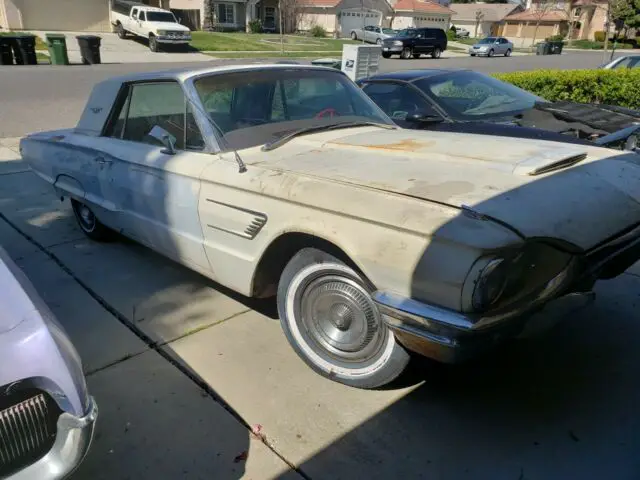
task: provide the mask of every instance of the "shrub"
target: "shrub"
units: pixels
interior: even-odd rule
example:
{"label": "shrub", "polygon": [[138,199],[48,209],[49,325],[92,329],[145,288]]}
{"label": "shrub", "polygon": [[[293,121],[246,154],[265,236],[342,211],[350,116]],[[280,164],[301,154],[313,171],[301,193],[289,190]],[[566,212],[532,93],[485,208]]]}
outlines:
{"label": "shrub", "polygon": [[547,37],[545,40],[545,41],[550,42],[559,42],[564,40],[564,35],[552,35],[554,36]]}
{"label": "shrub", "polygon": [[640,110],[640,83],[640,69],[623,69],[619,70],[565,70],[559,71],[545,70],[499,74],[493,74],[496,78],[513,84],[536,95],[551,101],[559,101],[563,100],[581,103],[599,103],[613,105]]}
{"label": "shrub", "polygon": [[455,30],[451,29],[450,29],[446,31],[447,39],[450,41],[456,40],[456,34]]}
{"label": "shrub", "polygon": [[594,40],[597,42],[604,42],[605,38],[605,32],[603,31],[595,31],[594,34]]}
{"label": "shrub", "polygon": [[255,19],[248,22],[250,33],[261,33],[262,31],[262,24],[260,20],[259,19]]}
{"label": "shrub", "polygon": [[311,37],[315,37],[322,38],[326,37],[326,31],[323,26],[318,25],[314,25],[310,30]]}

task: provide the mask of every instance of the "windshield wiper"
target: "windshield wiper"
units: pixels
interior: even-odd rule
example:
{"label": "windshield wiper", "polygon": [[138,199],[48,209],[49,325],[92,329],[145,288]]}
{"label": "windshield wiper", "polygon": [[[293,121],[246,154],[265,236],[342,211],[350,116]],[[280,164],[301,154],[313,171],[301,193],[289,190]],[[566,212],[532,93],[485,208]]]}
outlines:
{"label": "windshield wiper", "polygon": [[361,122],[347,122],[329,125],[313,126],[295,130],[263,145],[261,149],[263,151],[271,151],[283,145],[295,137],[305,134],[351,127],[368,126],[375,126],[387,129],[395,129],[399,127],[392,125],[366,121]]}

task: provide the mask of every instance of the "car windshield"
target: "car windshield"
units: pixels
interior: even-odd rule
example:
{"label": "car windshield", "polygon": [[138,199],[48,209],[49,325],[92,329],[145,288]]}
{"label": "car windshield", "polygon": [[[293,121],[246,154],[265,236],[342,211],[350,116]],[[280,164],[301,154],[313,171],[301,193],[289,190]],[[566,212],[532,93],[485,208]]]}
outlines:
{"label": "car windshield", "polygon": [[398,34],[399,37],[414,37],[417,35],[417,31],[413,29],[403,29],[405,30],[401,30]]}
{"label": "car windshield", "polygon": [[147,21],[156,22],[167,22],[176,23],[176,20],[173,14],[169,12],[147,11]]}
{"label": "car windshield", "polygon": [[273,142],[297,130],[315,127],[338,127],[342,124],[346,127],[359,123],[373,123],[386,125],[394,125],[391,119],[351,81],[341,72],[328,70],[293,68],[271,68],[204,76],[195,80],[194,86],[207,114],[229,148],[238,149],[253,147]]}
{"label": "car windshield", "polygon": [[479,41],[478,44],[490,44],[495,43],[496,39],[495,37],[487,37],[489,38],[485,38]]}
{"label": "car windshield", "polygon": [[416,81],[415,85],[422,90],[453,118],[459,120],[480,120],[493,117],[508,116],[533,108],[536,102],[545,102],[545,100],[512,85],[480,73],[469,71],[462,71],[429,77]]}

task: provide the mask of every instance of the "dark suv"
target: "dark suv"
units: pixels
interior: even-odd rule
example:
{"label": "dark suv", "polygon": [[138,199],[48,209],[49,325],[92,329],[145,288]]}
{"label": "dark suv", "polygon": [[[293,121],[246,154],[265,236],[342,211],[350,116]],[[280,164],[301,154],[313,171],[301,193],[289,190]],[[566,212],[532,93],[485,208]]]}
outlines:
{"label": "dark suv", "polygon": [[441,54],[447,48],[447,38],[444,30],[436,28],[411,28],[400,31],[397,36],[383,40],[382,47],[382,57],[389,58],[393,55],[399,55],[402,59],[418,58],[423,54],[429,54],[434,58],[439,58]]}

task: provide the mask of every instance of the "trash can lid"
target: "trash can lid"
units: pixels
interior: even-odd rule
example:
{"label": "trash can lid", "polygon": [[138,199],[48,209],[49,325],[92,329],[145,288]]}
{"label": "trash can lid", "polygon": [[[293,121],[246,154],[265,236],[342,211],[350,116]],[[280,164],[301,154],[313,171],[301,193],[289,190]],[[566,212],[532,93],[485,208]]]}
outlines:
{"label": "trash can lid", "polygon": [[78,35],[80,36],[76,36],[76,39],[84,39],[88,40],[97,39],[101,39],[101,37],[100,36],[90,35]]}
{"label": "trash can lid", "polygon": [[47,33],[45,34],[46,38],[59,39],[63,39],[67,37],[63,34],[59,33]]}

